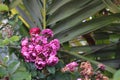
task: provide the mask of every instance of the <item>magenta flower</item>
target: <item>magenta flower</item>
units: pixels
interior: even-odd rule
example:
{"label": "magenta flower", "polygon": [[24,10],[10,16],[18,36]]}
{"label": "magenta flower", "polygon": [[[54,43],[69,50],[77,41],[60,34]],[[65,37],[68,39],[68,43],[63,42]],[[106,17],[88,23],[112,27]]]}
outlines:
{"label": "magenta flower", "polygon": [[70,63],[65,66],[68,70],[69,71],[73,72],[74,71],[77,69],[78,65],[78,63],[74,62],[72,62]]}
{"label": "magenta flower", "polygon": [[58,39],[55,39],[50,42],[51,47],[55,50],[59,50],[60,46],[60,43]]}
{"label": "magenta flower", "polygon": [[35,62],[37,55],[35,52],[29,51],[29,62]]}
{"label": "magenta flower", "polygon": [[35,64],[36,68],[41,70],[42,69],[46,66],[46,62],[41,59],[42,58],[37,58],[35,62]]}
{"label": "magenta flower", "polygon": [[26,62],[30,62],[30,56],[28,52],[23,52],[22,55],[23,55]]}
{"label": "magenta flower", "polygon": [[72,62],[66,65],[66,67],[68,67],[70,71],[74,71],[78,65],[76,62]]}
{"label": "magenta flower", "polygon": [[41,31],[43,32],[40,34],[40,29],[36,27],[35,28],[31,28],[29,32],[31,36],[29,37],[31,38],[24,38],[21,42],[21,51],[22,55],[24,58],[26,62],[31,62],[35,63],[36,68],[41,70],[42,69],[46,66],[48,65],[49,66],[53,66],[58,63],[59,60],[58,57],[56,57],[58,49],[60,48],[60,43],[58,39],[51,40],[53,41],[48,40],[48,38],[53,37],[53,33],[51,29],[46,29]]}
{"label": "magenta flower", "polygon": [[59,60],[58,57],[54,56],[50,56],[46,61],[47,61],[47,65],[49,66],[53,66],[57,64]]}
{"label": "magenta flower", "polygon": [[34,34],[40,34],[41,31],[40,28],[36,27],[32,27],[34,28],[31,28],[29,32],[32,37]]}
{"label": "magenta flower", "polygon": [[48,57],[54,55],[56,55],[56,50],[53,50],[53,49],[50,44],[46,44],[45,46],[44,44],[43,53],[46,57]]}
{"label": "magenta flower", "polygon": [[46,38],[42,36],[37,36],[35,40],[35,43],[42,45],[47,44],[47,38]]}
{"label": "magenta flower", "polygon": [[30,51],[34,50],[34,46],[32,45],[28,45],[29,50],[32,50]]}
{"label": "magenta flower", "polygon": [[29,57],[29,53],[27,52],[23,52],[22,55],[28,58]]}
{"label": "magenta flower", "polygon": [[38,36],[36,37],[35,38],[35,43],[39,44],[41,42],[42,38],[42,36]]}
{"label": "magenta flower", "polygon": [[28,38],[24,38],[21,42],[21,46],[27,46],[28,44]]}
{"label": "magenta flower", "polygon": [[45,37],[48,38],[53,37],[53,33],[51,29],[46,29],[42,30],[41,34]]}
{"label": "magenta flower", "polygon": [[28,51],[28,47],[24,46],[21,48],[21,53],[27,52]]}
{"label": "magenta flower", "polygon": [[39,53],[42,51],[42,46],[38,45],[36,45],[35,48],[36,52]]}
{"label": "magenta flower", "polygon": [[31,37],[30,40],[30,42],[34,43],[36,39],[35,37]]}
{"label": "magenta flower", "polygon": [[101,70],[105,70],[105,65],[103,64],[98,64],[98,68]]}

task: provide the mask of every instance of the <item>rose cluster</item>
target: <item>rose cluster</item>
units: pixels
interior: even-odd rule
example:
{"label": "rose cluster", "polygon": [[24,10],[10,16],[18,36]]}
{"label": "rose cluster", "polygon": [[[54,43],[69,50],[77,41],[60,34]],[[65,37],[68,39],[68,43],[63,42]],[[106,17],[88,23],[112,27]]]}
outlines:
{"label": "rose cluster", "polygon": [[106,70],[105,69],[105,65],[103,64],[98,64],[97,69],[94,70],[94,69],[89,61],[81,62],[79,68],[78,66],[79,64],[78,63],[73,61],[74,62],[71,62],[67,64],[65,64],[67,65],[60,70],[63,72],[67,72],[65,71],[70,72],[74,72],[78,70],[79,74],[80,72],[80,77],[82,78],[77,78],[77,80],[94,80],[92,79],[99,80],[108,80],[110,79],[106,76],[102,74],[102,71]]}
{"label": "rose cluster", "polygon": [[33,62],[35,64],[36,68],[41,70],[42,69],[47,66],[53,66],[57,64],[59,60],[57,56],[57,51],[58,51],[60,47],[60,43],[58,39],[56,39],[50,40],[51,37],[53,37],[53,33],[51,29],[45,29],[41,31],[39,28],[35,27],[33,28],[31,28],[30,31],[30,38],[26,38],[22,39],[21,44],[21,51],[22,55],[24,58],[26,62]]}

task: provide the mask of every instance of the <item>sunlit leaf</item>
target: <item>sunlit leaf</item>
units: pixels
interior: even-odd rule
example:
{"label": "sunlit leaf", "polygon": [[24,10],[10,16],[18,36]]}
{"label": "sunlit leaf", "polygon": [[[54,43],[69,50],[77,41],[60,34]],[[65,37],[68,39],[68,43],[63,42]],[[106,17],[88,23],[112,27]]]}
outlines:
{"label": "sunlit leaf", "polygon": [[8,11],[9,10],[8,6],[4,4],[0,4],[0,12],[3,11]]}
{"label": "sunlit leaf", "polygon": [[18,36],[13,36],[9,39],[14,42],[15,41],[17,41],[21,38]]}

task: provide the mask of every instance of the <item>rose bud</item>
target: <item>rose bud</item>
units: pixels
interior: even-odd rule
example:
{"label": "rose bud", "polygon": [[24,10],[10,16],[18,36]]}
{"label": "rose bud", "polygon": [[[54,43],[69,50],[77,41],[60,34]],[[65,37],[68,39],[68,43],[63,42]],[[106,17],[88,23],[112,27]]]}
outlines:
{"label": "rose bud", "polygon": [[40,28],[36,27],[32,27],[34,28],[31,28],[29,32],[32,37],[34,34],[40,34],[41,31]]}

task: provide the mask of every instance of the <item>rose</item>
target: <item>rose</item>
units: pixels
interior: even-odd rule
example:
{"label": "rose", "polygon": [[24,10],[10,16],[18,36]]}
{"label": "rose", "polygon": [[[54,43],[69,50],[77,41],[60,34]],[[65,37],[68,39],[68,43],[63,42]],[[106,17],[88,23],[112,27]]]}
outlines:
{"label": "rose", "polygon": [[46,61],[48,66],[53,66],[57,64],[59,60],[58,57],[54,56],[50,56],[47,60],[48,61]]}
{"label": "rose", "polygon": [[32,37],[34,34],[40,34],[41,31],[40,28],[36,27],[32,27],[34,28],[31,28],[29,32]]}

